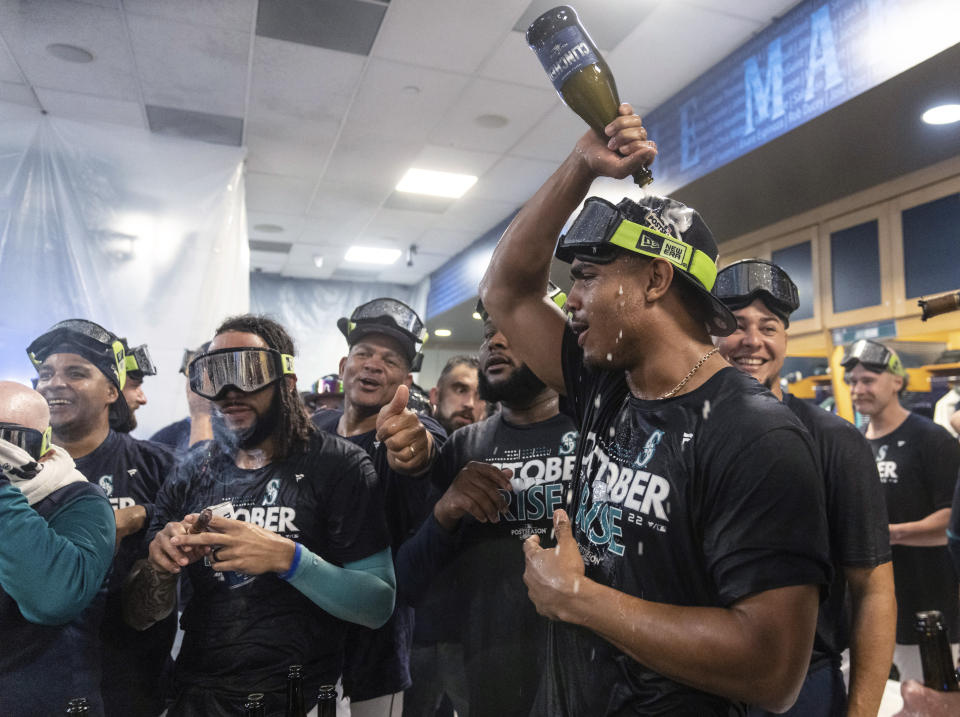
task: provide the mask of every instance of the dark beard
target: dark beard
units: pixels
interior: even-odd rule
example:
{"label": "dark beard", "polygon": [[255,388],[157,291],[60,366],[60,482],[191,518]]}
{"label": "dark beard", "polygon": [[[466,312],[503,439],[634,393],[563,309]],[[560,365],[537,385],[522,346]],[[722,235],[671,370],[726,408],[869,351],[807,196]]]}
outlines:
{"label": "dark beard", "polygon": [[233,453],[236,449],[249,450],[259,445],[274,432],[280,421],[282,411],[281,392],[277,390],[266,413],[262,416],[258,415],[253,425],[241,432],[234,432],[229,429],[220,414],[214,413],[212,424],[215,441],[228,448],[228,452]]}
{"label": "dark beard", "polygon": [[504,402],[511,406],[523,406],[529,404],[547,387],[529,368],[526,364],[521,364],[507,379],[494,385],[486,377],[483,371],[478,372],[478,389],[480,398],[491,403]]}

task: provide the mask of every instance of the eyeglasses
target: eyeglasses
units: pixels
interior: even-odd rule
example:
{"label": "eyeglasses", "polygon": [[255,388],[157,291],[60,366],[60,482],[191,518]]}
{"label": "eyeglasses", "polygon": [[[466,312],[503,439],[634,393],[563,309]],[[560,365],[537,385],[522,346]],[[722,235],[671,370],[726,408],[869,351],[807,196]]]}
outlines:
{"label": "eyeglasses", "polygon": [[249,393],[259,390],[279,380],[285,375],[294,373],[293,356],[272,349],[258,348],[226,348],[199,355],[189,365],[189,377],[191,390],[202,397],[212,400],[220,399],[231,386],[242,392]]}
{"label": "eyeglasses", "polygon": [[898,376],[906,376],[906,372],[898,356],[892,351],[882,344],[865,339],[861,339],[853,343],[847,350],[840,363],[846,371],[855,367],[858,362],[870,371],[879,372],[888,371]]}
{"label": "eyeglasses", "polygon": [[717,297],[726,302],[749,299],[761,293],[765,294],[787,314],[791,313],[799,307],[799,297],[797,288],[785,271],[775,264],[761,260],[749,259],[733,263],[719,272],[712,291]]}
{"label": "eyeglasses", "polygon": [[150,355],[146,343],[128,350],[125,356],[125,365],[127,373],[134,372],[139,372],[144,375],[156,375],[157,371]]}
{"label": "eyeglasses", "polygon": [[362,322],[377,323],[383,323],[392,322],[397,328],[406,333],[416,342],[423,343],[427,337],[426,329],[415,311],[404,303],[394,299],[386,298],[378,298],[357,307],[350,316],[347,333],[348,334]]}
{"label": "eyeglasses", "polygon": [[12,423],[0,422],[0,438],[26,451],[35,461],[39,461],[42,456],[49,450],[52,430],[49,425],[44,432]]}

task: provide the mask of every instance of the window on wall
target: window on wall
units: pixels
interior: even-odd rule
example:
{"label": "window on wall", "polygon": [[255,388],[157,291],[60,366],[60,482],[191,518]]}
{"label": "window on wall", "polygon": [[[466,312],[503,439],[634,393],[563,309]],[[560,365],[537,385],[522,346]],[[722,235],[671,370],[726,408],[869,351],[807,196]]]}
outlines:
{"label": "window on wall", "polygon": [[881,301],[881,285],[878,234],[878,220],[874,220],[835,232],[830,235],[833,313],[839,313],[879,305]]}
{"label": "window on wall", "polygon": [[772,261],[786,271],[798,288],[800,306],[790,317],[792,321],[814,318],[814,299],[811,243],[807,241],[796,245],[773,251],[771,257]]}
{"label": "window on wall", "polygon": [[911,208],[902,212],[902,226],[905,290],[907,298],[911,298],[960,289],[960,192]]}

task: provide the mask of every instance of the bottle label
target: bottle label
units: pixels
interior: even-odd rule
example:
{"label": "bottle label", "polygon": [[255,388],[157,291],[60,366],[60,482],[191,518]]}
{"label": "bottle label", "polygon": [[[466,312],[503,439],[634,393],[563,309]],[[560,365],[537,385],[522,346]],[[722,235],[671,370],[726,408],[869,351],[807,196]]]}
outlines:
{"label": "bottle label", "polygon": [[574,25],[565,27],[553,35],[548,42],[536,49],[537,56],[555,88],[559,92],[572,74],[583,68],[599,62],[596,52],[592,44],[579,27]]}

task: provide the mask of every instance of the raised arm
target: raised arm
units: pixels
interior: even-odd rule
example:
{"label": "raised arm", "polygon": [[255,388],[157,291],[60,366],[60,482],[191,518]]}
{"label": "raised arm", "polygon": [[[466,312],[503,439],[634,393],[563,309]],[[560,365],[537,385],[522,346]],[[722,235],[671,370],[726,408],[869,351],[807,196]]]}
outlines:
{"label": "raised arm", "polygon": [[652,161],[656,153],[654,144],[646,141],[646,131],[630,106],[625,104],[620,107],[620,116],[606,128],[610,141],[605,143],[592,129],[581,137],[571,154],[519,212],[501,237],[480,286],[481,299],[492,320],[505,335],[516,352],[545,383],[561,393],[565,392],[560,360],[564,318],[562,312],[545,296],[551,260],[557,239],[568,218],[586,196],[594,179],[600,176],[623,178]]}

